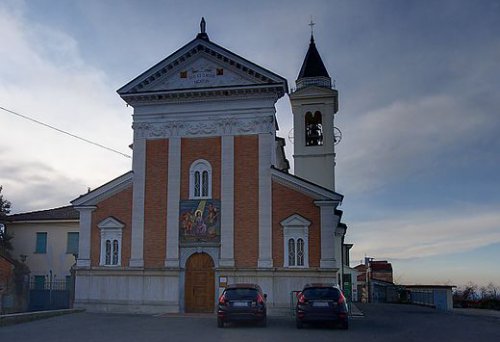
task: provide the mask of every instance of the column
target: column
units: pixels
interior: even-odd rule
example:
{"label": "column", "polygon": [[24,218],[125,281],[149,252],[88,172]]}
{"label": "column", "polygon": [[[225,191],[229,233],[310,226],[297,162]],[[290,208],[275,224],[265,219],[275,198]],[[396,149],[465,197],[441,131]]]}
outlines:
{"label": "column", "polygon": [[77,261],[77,267],[91,267],[90,253],[91,237],[91,232],[92,212],[97,208],[94,206],[83,206],[79,207],[74,208],[79,211],[80,215],[79,230],[79,251]]}
{"label": "column", "polygon": [[132,210],[131,252],[131,258],[129,264],[130,267],[143,267],[144,265],[143,255],[144,239],[144,212],[145,190],[146,146],[146,142],[145,138],[135,136],[133,146],[133,187]]}
{"label": "column", "polygon": [[221,145],[221,221],[221,244],[219,265],[223,267],[234,267],[234,136],[222,136]]}
{"label": "column", "polygon": [[272,150],[274,147],[274,136],[269,133],[259,134],[259,192],[258,196],[259,202],[259,249],[258,268],[269,268],[273,267],[272,252],[272,194],[271,171],[271,166]]}
{"label": "column", "polygon": [[321,226],[320,229],[321,249],[320,268],[335,268],[337,267],[335,255],[336,255],[335,246],[335,230],[337,226],[339,218],[336,216],[334,211],[337,204],[337,202],[331,201],[316,201],[315,204],[320,207]]}
{"label": "column", "polygon": [[166,244],[166,252],[165,267],[179,267],[179,219],[181,168],[181,137],[169,137],[168,152],[168,165],[167,198],[167,221]]}

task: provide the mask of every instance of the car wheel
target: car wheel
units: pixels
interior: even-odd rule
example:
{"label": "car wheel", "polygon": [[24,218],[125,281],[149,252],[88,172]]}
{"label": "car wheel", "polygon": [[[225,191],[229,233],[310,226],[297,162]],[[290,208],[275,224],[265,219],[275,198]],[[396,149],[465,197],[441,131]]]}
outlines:
{"label": "car wheel", "polygon": [[219,328],[223,328],[224,326],[224,321],[220,318],[218,318],[217,321],[217,327]]}
{"label": "car wheel", "polygon": [[303,327],[303,322],[299,320],[296,320],[296,325],[297,329],[302,329]]}

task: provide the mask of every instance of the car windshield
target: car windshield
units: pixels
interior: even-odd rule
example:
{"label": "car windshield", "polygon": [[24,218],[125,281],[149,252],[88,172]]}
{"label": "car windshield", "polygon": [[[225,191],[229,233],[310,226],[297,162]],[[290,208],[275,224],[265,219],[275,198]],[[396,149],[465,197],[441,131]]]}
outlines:
{"label": "car windshield", "polygon": [[331,287],[325,287],[323,288],[308,288],[303,291],[303,294],[305,298],[309,300],[322,299],[329,300],[333,300],[337,301],[339,298],[339,294],[340,294],[339,290]]}
{"label": "car windshield", "polygon": [[225,297],[227,300],[244,299],[254,299],[256,298],[258,294],[258,290],[250,288],[234,288],[232,289],[227,289],[225,292]]}

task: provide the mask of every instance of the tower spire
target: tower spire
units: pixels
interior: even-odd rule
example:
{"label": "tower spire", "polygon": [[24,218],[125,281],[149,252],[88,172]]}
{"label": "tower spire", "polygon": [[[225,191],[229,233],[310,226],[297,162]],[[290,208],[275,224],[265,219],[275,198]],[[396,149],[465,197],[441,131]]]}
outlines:
{"label": "tower spire", "polygon": [[304,60],[297,79],[296,82],[297,89],[307,86],[311,86],[311,85],[328,88],[331,88],[332,84],[331,79],[321,58],[314,42],[314,23],[311,16],[311,22],[308,24],[311,28],[311,37],[309,47]]}

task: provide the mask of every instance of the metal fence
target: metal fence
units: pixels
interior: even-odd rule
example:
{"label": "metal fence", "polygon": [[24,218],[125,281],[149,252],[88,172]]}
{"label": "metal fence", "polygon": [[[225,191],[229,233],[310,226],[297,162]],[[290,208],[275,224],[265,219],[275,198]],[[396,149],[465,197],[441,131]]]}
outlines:
{"label": "metal fence", "polygon": [[72,306],[74,295],[74,281],[72,277],[68,277],[67,279],[62,279],[45,281],[43,282],[38,279],[33,280],[30,282],[29,301],[28,311],[40,311],[72,308]]}

